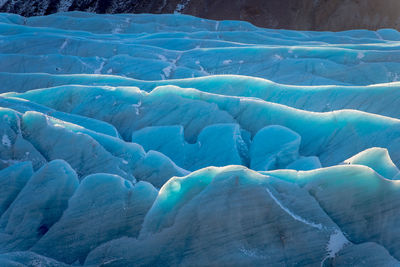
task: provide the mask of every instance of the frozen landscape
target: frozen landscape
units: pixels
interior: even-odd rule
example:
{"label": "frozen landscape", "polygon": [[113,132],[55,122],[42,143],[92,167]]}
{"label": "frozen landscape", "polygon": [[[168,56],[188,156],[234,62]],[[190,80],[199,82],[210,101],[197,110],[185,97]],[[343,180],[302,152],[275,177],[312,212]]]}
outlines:
{"label": "frozen landscape", "polygon": [[12,14],[0,14],[0,266],[285,266],[400,266],[400,134],[400,32],[389,29],[375,31],[359,30],[332,33],[263,29],[241,21],[214,21],[183,15],[100,15],[78,12],[70,12],[41,17],[26,18]]}

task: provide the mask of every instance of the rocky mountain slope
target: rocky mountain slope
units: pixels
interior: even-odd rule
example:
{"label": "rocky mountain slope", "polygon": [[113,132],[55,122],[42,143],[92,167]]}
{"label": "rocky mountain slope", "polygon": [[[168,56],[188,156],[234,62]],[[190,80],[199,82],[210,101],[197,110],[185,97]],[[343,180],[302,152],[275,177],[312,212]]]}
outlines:
{"label": "rocky mountain slope", "polygon": [[393,28],[400,29],[400,1],[396,0],[275,0],[186,0],[33,0],[29,1],[21,0],[0,0],[0,11],[16,13],[25,16],[45,15],[57,12],[77,10],[100,13],[172,13],[176,12],[193,15],[199,17],[220,20],[225,19],[248,21],[258,26],[273,28],[281,28],[301,30],[325,30],[336,31],[360,28],[364,29]]}

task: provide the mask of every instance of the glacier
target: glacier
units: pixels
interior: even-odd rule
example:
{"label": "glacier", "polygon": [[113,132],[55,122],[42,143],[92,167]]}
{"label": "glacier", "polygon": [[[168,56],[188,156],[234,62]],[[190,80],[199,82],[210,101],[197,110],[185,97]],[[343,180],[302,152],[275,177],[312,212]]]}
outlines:
{"label": "glacier", "polygon": [[79,12],[68,12],[27,18],[12,14],[0,13],[0,266],[353,266],[400,266],[400,181],[400,33],[393,29],[320,32],[263,29],[242,21],[213,21],[180,14],[161,15],[139,14],[101,15]]}

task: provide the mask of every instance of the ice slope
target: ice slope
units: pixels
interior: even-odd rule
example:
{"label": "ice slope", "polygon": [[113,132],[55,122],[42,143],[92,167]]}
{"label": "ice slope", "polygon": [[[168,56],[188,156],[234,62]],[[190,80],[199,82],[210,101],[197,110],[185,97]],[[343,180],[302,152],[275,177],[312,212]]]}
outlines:
{"label": "ice slope", "polygon": [[56,74],[90,73],[95,74],[115,74],[143,80],[152,80],[195,77],[220,74],[238,74],[264,78],[287,84],[304,85],[363,85],[399,81],[399,45],[396,41],[400,34],[394,30],[381,30],[376,32],[359,30],[332,34],[328,32],[308,32],[280,31],[257,28],[248,23],[227,21],[219,22],[194,18],[189,16],[161,15],[156,18],[152,15],[121,15],[97,17],[90,14],[72,12],[48,16],[45,20],[41,17],[23,19],[15,15],[3,15],[0,27],[2,34],[1,44],[0,71],[16,73],[37,72]]}
{"label": "ice slope", "polygon": [[[181,137],[181,146],[187,143],[205,146],[216,146],[205,142],[198,143],[198,139],[205,138],[202,134],[206,127],[214,124],[229,123],[238,123],[243,131],[239,131],[243,140],[253,138],[262,128],[272,125],[281,125],[291,129],[301,136],[300,152],[301,156],[318,156],[323,166],[329,166],[339,163],[363,150],[375,146],[388,148],[394,163],[398,164],[400,160],[399,148],[400,129],[400,120],[392,117],[386,117],[354,110],[343,110],[321,113],[310,112],[292,108],[287,106],[254,98],[243,98],[202,92],[195,89],[185,89],[173,86],[165,86],[157,87],[149,93],[124,87],[120,88],[69,86],[64,86],[30,91],[20,95],[10,94],[65,112],[74,113],[111,123],[116,127],[126,141],[131,140],[132,133],[149,126],[167,126],[182,125],[185,142]],[[156,149],[169,155],[177,153],[156,146],[156,140],[163,139],[163,135],[153,135],[148,136],[147,140],[137,141],[148,149]],[[242,149],[245,158],[249,156],[249,144]],[[239,164],[233,159],[225,164]],[[189,165],[181,165],[185,168],[192,169]],[[107,97],[111,92],[114,97]],[[236,136],[232,132],[231,139]],[[241,150],[239,145],[235,150]]]}
{"label": "ice slope", "polygon": [[[341,262],[352,265],[362,264],[358,259],[361,254],[364,262],[369,266],[395,266],[400,263],[394,259],[398,237],[392,235],[398,222],[396,218],[397,208],[380,212],[378,210],[394,203],[392,197],[399,198],[399,186],[396,182],[384,180],[369,168],[360,166],[343,166],[306,172],[289,172],[286,178],[284,173],[261,174],[241,167],[230,166],[223,168],[205,168],[184,178],[174,178],[164,185],[151,209],[146,216],[139,238],[122,238],[106,243],[90,253],[86,260],[86,264],[110,263],[109,266],[128,265],[159,265],[165,262],[175,265],[189,266],[222,265],[244,266],[249,265],[274,266],[327,266]],[[359,210],[368,199],[374,203],[373,209]],[[339,201],[329,201],[337,197],[347,197]],[[383,247],[393,252],[392,257]],[[386,200],[383,191],[390,194]],[[365,217],[372,217],[367,223]],[[352,224],[348,226],[349,218]]]}
{"label": "ice slope", "polygon": [[100,15],[72,12],[42,17],[25,18],[9,14],[0,14],[0,265],[87,266],[200,266],[209,265],[250,266],[400,266],[399,234],[400,162],[400,33],[394,30],[332,32],[307,32],[263,29],[244,22],[206,20],[183,15]]}

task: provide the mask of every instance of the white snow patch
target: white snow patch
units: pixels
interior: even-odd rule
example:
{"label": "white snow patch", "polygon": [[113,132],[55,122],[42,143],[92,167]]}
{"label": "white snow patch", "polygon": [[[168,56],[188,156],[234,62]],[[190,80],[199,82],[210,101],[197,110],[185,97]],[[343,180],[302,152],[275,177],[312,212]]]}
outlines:
{"label": "white snow patch", "polygon": [[87,63],[83,61],[80,57],[77,57],[77,60],[84,66],[88,68],[92,68],[94,67],[87,64]]}
{"label": "white snow patch", "polygon": [[21,120],[18,116],[17,122],[18,132],[16,133],[21,134],[22,134],[21,125]]}
{"label": "white snow patch", "polygon": [[276,54],[272,57],[276,60],[282,60],[283,58],[281,55],[277,54]]}
{"label": "white snow patch", "polygon": [[182,54],[179,54],[175,60],[172,60],[172,63],[168,66],[166,67],[162,70],[165,75],[165,78],[169,78],[171,74],[175,69],[176,71],[177,66],[176,64],[180,58],[181,58]]}
{"label": "white snow patch", "polygon": [[204,67],[200,65],[200,61],[197,60],[195,63],[197,66],[198,64],[200,68],[200,72],[204,75],[211,75],[206,71],[205,71]]}
{"label": "white snow patch", "polygon": [[113,71],[113,69],[111,68],[106,72],[109,74],[111,74]]}
{"label": "white snow patch", "polygon": [[180,14],[186,7],[190,2],[190,0],[185,0],[181,2],[182,3],[177,4],[176,8],[174,12],[174,14]]}
{"label": "white snow patch", "polygon": [[65,50],[63,49],[67,46],[68,42],[68,39],[65,39],[65,40],[61,46],[60,49],[60,51]]}
{"label": "white snow patch", "polygon": [[244,63],[244,60],[240,60],[239,63],[242,64]]}
{"label": "white snow patch", "polygon": [[268,193],[278,206],[288,214],[295,220],[303,223],[319,230],[323,230],[323,226],[320,224],[318,224],[308,221],[305,219],[297,215],[292,212],[279,201],[272,193],[267,187],[266,189],[267,193]]}
{"label": "white snow patch", "polygon": [[98,69],[95,69],[94,72],[96,74],[101,74],[102,69],[104,68],[105,62],[104,61],[102,62],[101,63]]}
{"label": "white snow patch", "polygon": [[157,56],[159,57],[161,61],[167,62],[167,58],[163,55],[159,54]]}
{"label": "white snow patch", "polygon": [[326,248],[327,252],[327,256],[323,259],[320,265],[321,267],[324,266],[324,262],[329,258],[334,258],[338,252],[340,252],[343,248],[345,246],[350,243],[340,230],[336,230],[333,234],[331,234]]}
{"label": "white snow patch", "polygon": [[141,106],[142,102],[140,101],[136,104],[132,104],[133,107],[135,107],[135,111],[136,115],[139,115],[140,111],[139,113],[140,110],[139,110]]}
{"label": "white snow patch", "polygon": [[206,76],[209,75],[211,74],[209,73],[205,70],[203,66],[199,65],[200,69],[200,72],[204,75]]}
{"label": "white snow patch", "polygon": [[375,31],[375,33],[379,40],[383,40],[382,36],[378,33],[380,32]]}
{"label": "white snow patch", "polygon": [[122,32],[122,28],[121,25],[117,25],[117,27],[112,30],[113,35],[114,34],[118,34]]}
{"label": "white snow patch", "polygon": [[392,82],[395,82],[400,81],[400,74],[398,73],[389,72],[388,74],[388,78],[392,80]]}
{"label": "white snow patch", "polygon": [[334,258],[333,257],[341,250],[342,250],[345,245],[349,243],[349,242],[347,239],[340,230],[336,230],[330,237],[329,241],[327,245],[327,249],[328,257]]}
{"label": "white snow patch", "polygon": [[97,95],[95,98],[96,100],[102,97],[100,96],[102,95]]}
{"label": "white snow patch", "polygon": [[166,78],[170,78],[168,77],[172,74],[171,73],[173,66],[171,65],[167,67],[166,67],[162,70],[165,75]]}
{"label": "white snow patch", "polygon": [[357,59],[361,59],[365,57],[363,56],[365,56],[363,52],[358,52],[357,57]]}
{"label": "white snow patch", "polygon": [[223,61],[223,65],[228,65],[232,63],[232,60],[228,59],[230,60],[225,60]]}
{"label": "white snow patch", "polygon": [[11,142],[8,136],[9,135],[4,134],[2,138],[2,142],[3,146],[5,146],[9,148],[11,147]]}
{"label": "white snow patch", "polygon": [[218,20],[215,25],[215,31],[218,31],[219,26],[220,22]]}
{"label": "white snow patch", "polygon": [[117,262],[122,259],[123,260],[125,259],[121,257],[122,258],[115,258],[102,262],[102,265],[107,265],[114,262]]}

